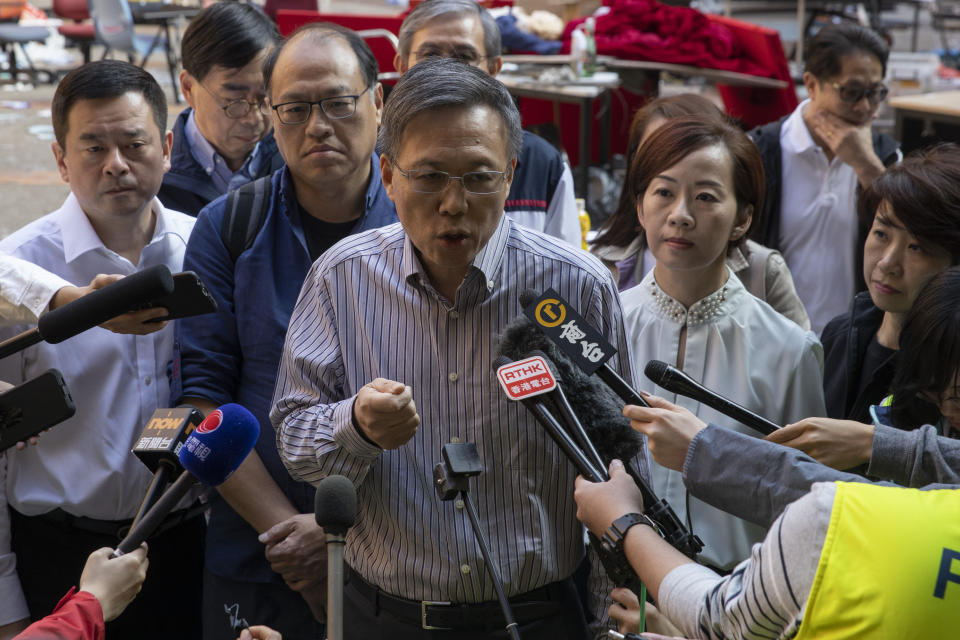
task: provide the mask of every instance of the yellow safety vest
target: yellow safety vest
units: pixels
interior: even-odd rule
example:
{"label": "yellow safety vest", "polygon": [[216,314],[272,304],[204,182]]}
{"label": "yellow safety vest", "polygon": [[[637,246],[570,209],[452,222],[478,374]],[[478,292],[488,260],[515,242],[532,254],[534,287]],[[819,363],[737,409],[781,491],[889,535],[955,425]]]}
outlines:
{"label": "yellow safety vest", "polygon": [[838,482],[830,522],[797,640],[836,640],[840,639],[897,640],[913,639],[932,640],[960,638],[960,489],[923,491],[912,489],[856,483]]}

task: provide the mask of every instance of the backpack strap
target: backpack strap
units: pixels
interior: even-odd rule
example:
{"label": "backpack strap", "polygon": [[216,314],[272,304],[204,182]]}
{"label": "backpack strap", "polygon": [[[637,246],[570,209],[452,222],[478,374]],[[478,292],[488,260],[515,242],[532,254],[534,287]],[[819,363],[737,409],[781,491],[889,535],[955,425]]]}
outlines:
{"label": "backpack strap", "polygon": [[264,224],[270,205],[270,176],[264,176],[228,193],[226,201],[226,208],[221,229],[221,237],[234,263],[240,255],[251,247]]}

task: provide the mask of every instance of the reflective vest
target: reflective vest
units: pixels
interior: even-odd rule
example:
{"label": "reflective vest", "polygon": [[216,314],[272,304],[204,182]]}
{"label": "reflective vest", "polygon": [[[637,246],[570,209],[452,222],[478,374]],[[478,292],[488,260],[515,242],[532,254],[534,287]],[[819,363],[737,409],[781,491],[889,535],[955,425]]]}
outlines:
{"label": "reflective vest", "polygon": [[960,638],[960,488],[930,491],[857,483],[838,482],[831,518],[797,640],[878,639],[902,640],[909,638],[928,640]]}

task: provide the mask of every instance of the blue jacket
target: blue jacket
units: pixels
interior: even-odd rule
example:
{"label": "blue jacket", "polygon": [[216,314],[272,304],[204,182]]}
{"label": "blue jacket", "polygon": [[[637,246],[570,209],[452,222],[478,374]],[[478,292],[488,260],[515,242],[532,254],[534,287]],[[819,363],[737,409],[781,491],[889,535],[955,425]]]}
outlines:
{"label": "blue jacket", "polygon": [[[274,480],[301,513],[313,513],[313,486],[293,481],[280,460],[269,415],[275,382],[289,320],[311,262],[290,175],[285,167],[271,177],[270,209],[252,246],[232,262],[221,234],[226,197],[215,200],[200,213],[186,249],[184,270],[195,270],[218,303],[217,312],[178,320],[176,328],[177,344],[171,388],[172,401],[178,403],[182,397],[203,397],[218,404],[237,402],[253,412],[262,427],[256,449]],[[217,495],[212,499],[206,546],[206,567],[215,574],[238,581],[283,583],[279,576],[270,569],[255,530]],[[397,222],[396,211],[382,187],[378,158],[374,155],[363,215],[351,231],[355,233]]]}
{"label": "blue jacket", "polygon": [[[158,197],[165,207],[195,216],[208,204],[222,195],[206,172],[193,156],[189,142],[186,135],[185,128],[191,109],[187,108],[178,117],[173,129],[173,145],[171,151],[171,168],[164,176]],[[285,164],[278,150],[272,130],[260,141],[258,153],[262,154],[257,173],[253,179],[270,175]]]}

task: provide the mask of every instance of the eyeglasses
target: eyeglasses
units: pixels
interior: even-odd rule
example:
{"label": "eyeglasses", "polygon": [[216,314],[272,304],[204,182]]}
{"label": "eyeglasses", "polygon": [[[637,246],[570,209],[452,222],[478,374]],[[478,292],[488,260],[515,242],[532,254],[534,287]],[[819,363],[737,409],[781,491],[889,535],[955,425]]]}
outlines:
{"label": "eyeglasses", "polygon": [[[233,119],[239,119],[244,117],[253,109],[258,109],[262,114],[265,103],[265,97],[261,97],[258,102],[251,102],[244,99],[236,99],[228,100],[226,104],[220,107],[228,118]],[[220,97],[207,88],[203,83],[197,82],[218,102],[223,101]]]}
{"label": "eyeglasses", "polygon": [[326,117],[330,119],[341,119],[350,117],[355,114],[358,99],[371,88],[367,87],[361,94],[337,96],[315,101],[297,101],[282,103],[271,107],[277,114],[281,122],[285,124],[301,124],[307,122],[311,116],[314,105],[318,105]]}
{"label": "eyeglasses", "polygon": [[398,172],[406,178],[414,192],[432,194],[442,192],[451,180],[459,180],[467,193],[478,195],[487,195],[496,193],[507,176],[507,172],[499,171],[475,171],[465,173],[461,176],[452,176],[446,172],[434,170],[416,170],[404,171],[396,166]]}
{"label": "eyeglasses", "polygon": [[871,104],[877,104],[883,101],[888,94],[888,88],[881,83],[879,83],[865,87],[856,84],[852,85],[842,85],[835,82],[830,84],[838,92],[840,97],[843,102],[852,103],[856,103],[866,97]]}

